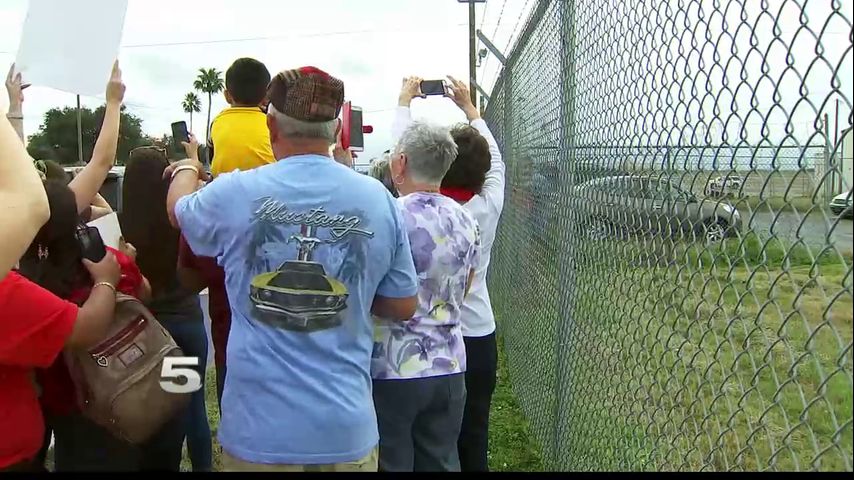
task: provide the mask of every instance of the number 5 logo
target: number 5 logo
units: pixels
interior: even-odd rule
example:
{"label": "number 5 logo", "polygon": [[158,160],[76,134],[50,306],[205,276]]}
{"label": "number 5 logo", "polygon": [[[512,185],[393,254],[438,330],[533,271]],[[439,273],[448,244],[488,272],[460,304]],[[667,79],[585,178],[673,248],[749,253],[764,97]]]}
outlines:
{"label": "number 5 logo", "polygon": [[201,379],[200,374],[194,369],[181,367],[187,367],[198,366],[200,360],[196,357],[165,357],[162,364],[161,375],[162,379],[176,379],[185,378],[187,382],[177,383],[172,380],[161,380],[160,383],[162,389],[167,392],[178,394],[192,393],[201,389]]}

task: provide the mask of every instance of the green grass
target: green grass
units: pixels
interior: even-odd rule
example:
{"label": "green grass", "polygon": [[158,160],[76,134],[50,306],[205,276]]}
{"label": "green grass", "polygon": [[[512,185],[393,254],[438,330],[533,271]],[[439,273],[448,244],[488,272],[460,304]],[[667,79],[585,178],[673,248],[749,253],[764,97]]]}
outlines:
{"label": "green grass", "polygon": [[491,471],[532,472],[544,471],[541,449],[538,443],[531,433],[528,421],[521,409],[513,391],[503,342],[499,339],[499,358],[498,379],[493,398],[490,420],[489,463]]}
{"label": "green grass", "polygon": [[[533,439],[525,417],[513,393],[507,369],[506,357],[500,344],[499,349],[499,363],[498,380],[492,403],[492,411],[490,421],[489,459],[490,469],[496,471],[543,471],[543,466],[540,452],[537,442]],[[208,418],[212,429],[213,441],[214,471],[222,471],[222,455],[221,448],[215,437],[219,423],[216,393],[215,370],[211,367],[207,372],[205,388]],[[181,471],[192,471],[185,445]]]}
{"label": "green grass", "polygon": [[[547,468],[571,470],[851,470],[852,452],[852,312],[850,256],[822,254],[796,246],[762,242],[749,236],[709,247],[695,244],[670,245],[652,240],[585,242],[575,251],[576,269],[560,271],[567,258],[539,247],[511,262],[494,264],[493,297],[504,327],[513,377],[525,394],[522,405],[537,437],[544,444]],[[499,248],[521,253],[530,241],[523,236],[509,236]],[[573,289],[565,287],[571,273]]]}
{"label": "green grass", "polygon": [[[214,471],[222,471],[222,450],[217,439],[217,434],[220,418],[217,404],[215,368],[209,367],[205,379],[205,387],[206,407],[209,423],[211,427],[213,456],[213,467]],[[192,469],[185,442],[181,467],[181,471],[186,472],[192,471]]]}
{"label": "green grass", "polygon": [[641,237],[590,242],[574,234],[572,214],[556,217],[545,231],[536,231],[527,210],[510,198],[504,214],[502,232],[494,247],[489,288],[504,339],[515,390],[536,439],[542,446],[545,469],[579,471],[852,470],[852,436],[852,254],[748,235],[713,245]]}
{"label": "green grass", "polygon": [[852,257],[851,252],[839,253],[833,248],[823,249],[801,243],[794,244],[778,238],[763,239],[754,232],[749,232],[745,235],[728,239],[717,245],[708,246],[700,243],[682,243],[675,245],[673,258],[689,266],[703,267],[708,265],[753,268],[760,266],[767,268],[784,270],[792,267],[817,265],[823,266],[851,264]]}
{"label": "green grass", "polygon": [[788,212],[806,213],[815,208],[824,209],[828,208],[827,203],[818,198],[818,203],[814,203],[812,197],[767,197],[761,198],[757,196],[749,196],[738,199],[730,199],[729,201],[734,203],[736,207],[740,210],[748,208],[752,211],[760,210],[777,212],[781,211]]}

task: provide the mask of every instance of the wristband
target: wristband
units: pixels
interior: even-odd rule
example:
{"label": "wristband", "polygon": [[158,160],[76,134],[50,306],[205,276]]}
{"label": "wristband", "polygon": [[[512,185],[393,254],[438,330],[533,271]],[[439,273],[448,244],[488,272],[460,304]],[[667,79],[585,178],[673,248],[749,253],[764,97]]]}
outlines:
{"label": "wristband", "polygon": [[177,174],[182,171],[186,171],[190,170],[194,171],[197,178],[199,177],[199,169],[196,167],[192,165],[184,165],[176,168],[173,172],[170,179],[174,179]]}
{"label": "wristband", "polygon": [[115,294],[117,294],[117,290],[115,286],[108,282],[98,282],[93,285],[92,289],[94,290],[96,287],[101,286],[106,286],[110,288],[113,292]]}
{"label": "wristband", "polygon": [[12,120],[23,120],[23,115],[17,115],[9,114],[7,113],[6,115],[7,119]]}

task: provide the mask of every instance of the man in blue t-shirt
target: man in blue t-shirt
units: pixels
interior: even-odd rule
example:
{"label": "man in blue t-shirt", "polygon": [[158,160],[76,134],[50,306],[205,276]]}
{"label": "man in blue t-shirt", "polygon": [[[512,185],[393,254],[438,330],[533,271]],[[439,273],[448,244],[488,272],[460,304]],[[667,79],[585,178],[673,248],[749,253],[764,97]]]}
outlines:
{"label": "man in blue t-shirt", "polygon": [[373,340],[371,313],[404,320],[415,312],[417,281],[407,234],[393,198],[379,182],[335,162],[328,154],[340,127],[338,117],[344,97],[343,82],[315,68],[305,67],[280,73],[270,82],[268,118],[272,147],[278,162],[246,172],[223,174],[205,188],[194,192],[202,171],[197,158],[175,164],[169,169],[172,179],[168,200],[169,217],[196,254],[215,258],[225,268],[227,292],[232,307],[232,323],[227,352],[227,372],[219,431],[225,470],[324,471],[376,471],[378,431],[371,391],[370,365]]}

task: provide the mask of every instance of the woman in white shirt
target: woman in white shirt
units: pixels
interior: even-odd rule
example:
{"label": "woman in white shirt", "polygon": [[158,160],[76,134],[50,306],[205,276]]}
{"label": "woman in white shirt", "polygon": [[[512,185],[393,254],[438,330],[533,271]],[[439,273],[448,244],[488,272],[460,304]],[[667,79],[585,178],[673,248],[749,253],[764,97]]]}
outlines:
{"label": "woman in white shirt", "polygon": [[[440,192],[454,199],[473,215],[479,225],[481,246],[479,263],[468,295],[461,309],[461,325],[466,350],[467,366],[465,377],[467,395],[461,431],[458,442],[461,471],[489,471],[487,458],[489,415],[492,395],[496,384],[497,359],[496,326],[486,282],[492,247],[504,203],[505,167],[497,142],[471,100],[469,90],[465,84],[449,77],[452,87],[450,97],[466,115],[469,123],[454,127],[451,132],[458,147],[458,155],[444,178]],[[407,94],[405,87],[397,110],[393,133],[396,139],[412,121],[409,105],[412,99],[419,96],[417,90]],[[411,85],[421,79],[409,79]]]}

